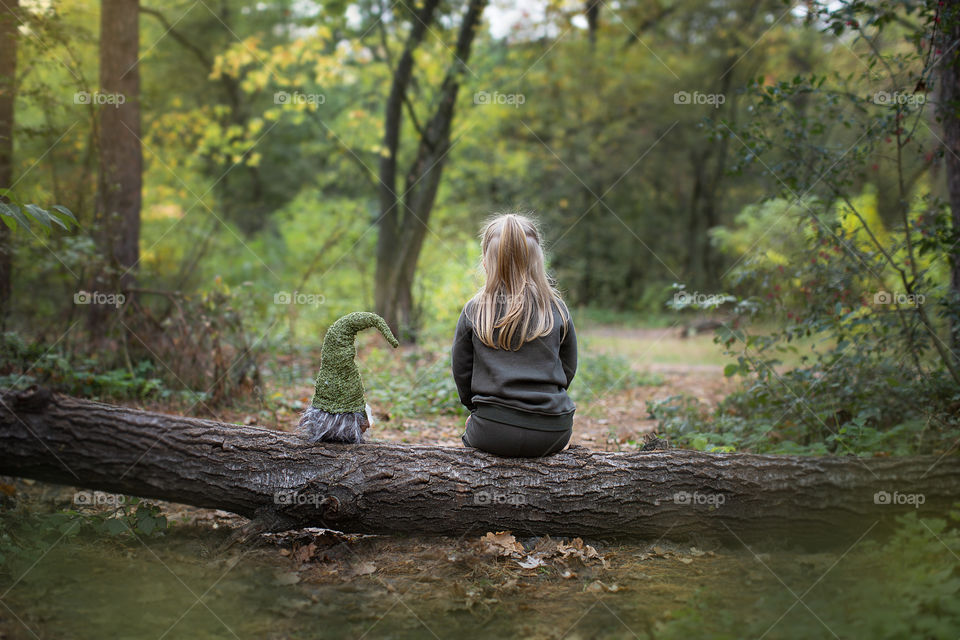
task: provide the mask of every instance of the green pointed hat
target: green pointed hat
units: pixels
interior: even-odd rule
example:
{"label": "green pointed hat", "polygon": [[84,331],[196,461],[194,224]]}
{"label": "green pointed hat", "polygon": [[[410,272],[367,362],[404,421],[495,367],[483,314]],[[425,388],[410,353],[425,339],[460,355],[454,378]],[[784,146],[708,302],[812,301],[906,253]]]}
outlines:
{"label": "green pointed hat", "polygon": [[354,312],[339,318],[328,330],[324,338],[321,355],[321,366],[316,382],[315,392],[312,403],[313,407],[335,414],[342,413],[365,412],[364,389],[357,365],[354,359],[356,355],[355,337],[358,332],[368,328],[376,327],[384,337],[395,349],[399,343],[382,317],[370,312]]}

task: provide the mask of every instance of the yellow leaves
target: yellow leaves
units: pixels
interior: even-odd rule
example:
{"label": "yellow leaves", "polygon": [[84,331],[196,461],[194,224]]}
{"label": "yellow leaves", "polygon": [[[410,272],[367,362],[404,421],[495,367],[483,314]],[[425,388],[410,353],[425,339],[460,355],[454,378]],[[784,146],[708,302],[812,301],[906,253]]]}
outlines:
{"label": "yellow leaves", "polygon": [[265,69],[257,69],[249,72],[245,80],[244,84],[254,87],[250,90],[262,90],[266,88],[271,78],[271,73]]}
{"label": "yellow leaves", "polygon": [[296,61],[296,56],[290,47],[282,46],[275,46],[272,51],[272,58],[271,63],[276,65],[287,66],[294,64]]}
{"label": "yellow leaves", "polygon": [[785,266],[789,264],[789,260],[787,256],[774,249],[769,249],[765,252],[765,256],[773,265],[783,265]]}
{"label": "yellow leaves", "polygon": [[261,40],[255,36],[251,36],[239,43],[233,45],[225,52],[215,57],[213,68],[210,75],[210,79],[218,79],[225,75],[235,77],[240,77],[242,68],[255,63],[259,63],[265,56],[264,52],[258,50]]}
{"label": "yellow leaves", "polygon": [[150,206],[144,209],[142,216],[145,221],[149,221],[169,219],[178,219],[183,217],[184,211],[180,205],[173,203],[165,202]]}
{"label": "yellow leaves", "polygon": [[838,218],[846,235],[854,241],[861,249],[869,251],[874,250],[875,246],[870,237],[868,230],[873,234],[882,246],[890,246],[891,241],[887,230],[879,215],[877,199],[877,189],[872,185],[867,185],[862,194],[850,199],[850,205],[841,200],[837,206]]}
{"label": "yellow leaves", "polygon": [[260,118],[252,118],[248,123],[248,133],[252,136],[258,135],[264,126],[264,120]]}

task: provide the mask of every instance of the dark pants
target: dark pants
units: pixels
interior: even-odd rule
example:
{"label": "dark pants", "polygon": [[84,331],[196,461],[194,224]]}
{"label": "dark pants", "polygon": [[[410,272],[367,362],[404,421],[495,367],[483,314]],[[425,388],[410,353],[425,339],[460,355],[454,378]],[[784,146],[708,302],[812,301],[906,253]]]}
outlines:
{"label": "dark pants", "polygon": [[540,457],[553,454],[563,449],[572,435],[572,428],[559,431],[516,426],[481,418],[472,413],[466,424],[466,429],[461,439],[465,446],[479,449],[503,457]]}

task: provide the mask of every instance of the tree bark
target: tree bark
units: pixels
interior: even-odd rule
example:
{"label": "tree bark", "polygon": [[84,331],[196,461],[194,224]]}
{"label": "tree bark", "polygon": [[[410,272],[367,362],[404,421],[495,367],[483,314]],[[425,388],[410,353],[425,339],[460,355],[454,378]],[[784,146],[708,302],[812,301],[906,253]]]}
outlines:
{"label": "tree bark", "polygon": [[[948,150],[945,156],[945,168],[947,187],[952,219],[952,227],[956,240],[960,240],[960,53],[956,44],[960,39],[960,0],[950,0],[942,4],[940,24],[943,30],[936,47],[944,53],[939,70],[940,97],[937,113],[942,124],[943,141]],[[960,302],[960,249],[955,242],[950,250],[951,288],[954,313],[950,321],[952,355],[955,361],[960,361],[960,320],[955,315]]]}
{"label": "tree bark", "polygon": [[[282,530],[311,526],[374,534],[416,533],[480,535],[488,531],[510,530],[519,535],[570,535],[644,539],[707,537],[732,540],[787,539],[818,544],[844,540],[845,532],[857,536],[900,513],[915,511],[923,516],[946,512],[960,493],[960,459],[955,456],[903,458],[801,457],[740,454],[713,454],[676,450],[630,453],[599,453],[577,447],[543,459],[503,459],[468,448],[385,444],[343,445],[308,444],[294,434],[142,411],[56,395],[42,389],[0,394],[0,474],[227,510],[253,519],[251,531]],[[889,492],[891,504],[876,503],[877,491]],[[919,509],[903,496],[923,495]]]}
{"label": "tree bark", "polygon": [[[14,111],[16,91],[17,47],[19,0],[8,0],[0,8],[0,188],[11,188],[13,181],[13,143]],[[0,330],[4,330],[11,305],[12,279],[12,234],[6,224],[0,222]],[[0,201],[8,201],[4,196],[0,196]]]}
{"label": "tree bark", "polygon": [[[101,290],[100,286],[112,293],[119,289],[128,290],[135,285],[135,271],[139,258],[139,246],[142,176],[142,159],[139,96],[139,0],[102,0],[101,8],[99,133],[100,167],[96,223],[100,248],[109,273],[99,274],[93,288]],[[107,306],[92,304],[90,308],[92,326],[97,327]]]}

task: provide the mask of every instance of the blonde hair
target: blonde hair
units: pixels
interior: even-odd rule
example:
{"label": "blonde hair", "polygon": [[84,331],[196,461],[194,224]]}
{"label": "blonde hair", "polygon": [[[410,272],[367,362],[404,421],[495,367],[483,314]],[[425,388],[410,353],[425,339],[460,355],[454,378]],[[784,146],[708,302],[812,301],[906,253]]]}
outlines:
{"label": "blonde hair", "polygon": [[486,276],[485,286],[472,298],[473,306],[470,316],[475,331],[483,344],[489,347],[516,350],[524,343],[551,334],[555,325],[553,305],[561,312],[565,337],[569,315],[560,295],[547,275],[544,256],[537,227],[532,220],[522,215],[510,213],[497,216],[486,224],[482,232],[481,248]]}

